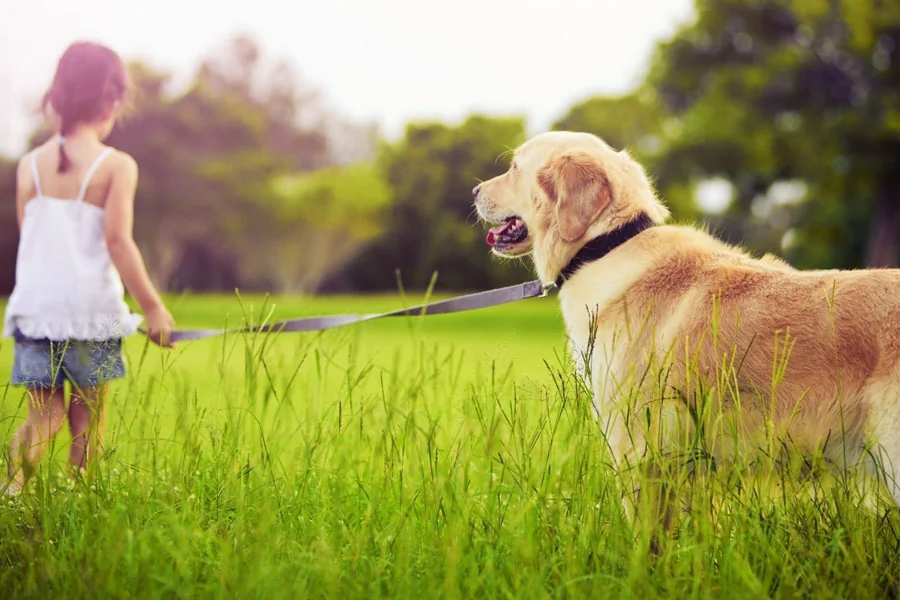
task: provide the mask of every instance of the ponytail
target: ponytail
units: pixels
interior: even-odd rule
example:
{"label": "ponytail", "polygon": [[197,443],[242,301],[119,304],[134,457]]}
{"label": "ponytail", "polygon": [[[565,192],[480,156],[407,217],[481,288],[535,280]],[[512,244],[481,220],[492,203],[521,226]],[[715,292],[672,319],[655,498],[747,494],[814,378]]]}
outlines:
{"label": "ponytail", "polygon": [[65,150],[65,136],[60,135],[58,139],[58,145],[59,159],[57,173],[64,173],[68,171],[71,166],[71,162]]}

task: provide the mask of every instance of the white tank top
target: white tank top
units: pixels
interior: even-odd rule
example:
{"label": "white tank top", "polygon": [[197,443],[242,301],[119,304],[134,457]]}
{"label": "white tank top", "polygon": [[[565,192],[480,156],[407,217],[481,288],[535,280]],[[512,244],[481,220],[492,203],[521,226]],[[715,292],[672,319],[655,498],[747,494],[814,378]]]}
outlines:
{"label": "white tank top", "polygon": [[124,301],[124,288],[106,247],[104,231],[104,209],[83,201],[91,176],[113,149],[106,147],[88,168],[76,199],[62,199],[43,195],[34,154],[29,155],[37,195],[25,204],[17,258],[15,287],[8,303],[4,320],[3,337],[9,337],[17,330],[27,337],[35,339],[103,341],[134,334],[142,319],[132,313]]}

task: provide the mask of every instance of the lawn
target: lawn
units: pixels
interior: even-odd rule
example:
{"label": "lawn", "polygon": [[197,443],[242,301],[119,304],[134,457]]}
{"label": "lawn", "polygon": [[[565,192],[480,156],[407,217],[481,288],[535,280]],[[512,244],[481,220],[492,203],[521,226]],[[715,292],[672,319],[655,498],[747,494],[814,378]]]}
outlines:
{"label": "lawn", "polygon": [[[636,536],[622,513],[620,478],[606,464],[604,439],[590,415],[589,398],[568,370],[562,323],[554,299],[540,299],[459,315],[378,321],[318,334],[235,336],[182,344],[170,353],[146,347],[138,336],[126,343],[130,377],[116,384],[110,403],[104,455],[89,481],[75,483],[65,477],[66,436],[62,434],[25,495],[0,501],[0,597],[459,598],[886,597],[900,576],[900,521],[885,503],[868,512],[839,485],[785,483],[777,494],[761,494],[750,481],[727,474],[694,478],[680,484],[690,501],[673,534],[653,556],[646,537]],[[182,327],[213,327],[267,315],[271,302],[260,297],[172,298],[171,307]],[[371,312],[403,306],[400,297],[276,299],[273,318],[339,312]],[[0,387],[0,437],[6,441],[25,415],[21,390]],[[8,339],[0,345],[0,371],[8,374],[13,349]]]}

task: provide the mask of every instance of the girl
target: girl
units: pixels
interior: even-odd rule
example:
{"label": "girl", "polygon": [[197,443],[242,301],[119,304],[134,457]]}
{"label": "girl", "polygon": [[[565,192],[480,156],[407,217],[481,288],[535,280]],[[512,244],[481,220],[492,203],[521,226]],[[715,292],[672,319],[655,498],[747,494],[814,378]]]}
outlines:
{"label": "girl", "polygon": [[132,237],[134,195],[139,171],[133,158],[101,143],[110,133],[130,91],[128,74],[119,56],[107,47],[91,43],[74,43],[61,57],[51,86],[42,100],[43,111],[52,115],[58,134],[25,156],[17,167],[17,212],[20,231],[15,287],[6,310],[2,336],[15,338],[12,384],[26,387],[30,407],[27,421],[15,434],[10,445],[8,493],[21,490],[45,448],[67,419],[63,383],[69,381],[72,389],[67,418],[73,439],[69,458],[76,471],[85,468],[93,455],[103,418],[107,382],[125,376],[121,353],[122,337],[135,333],[141,318],[131,313],[124,301],[123,283],[144,312],[151,341],[167,348],[174,321],[150,281],[140,253]]}

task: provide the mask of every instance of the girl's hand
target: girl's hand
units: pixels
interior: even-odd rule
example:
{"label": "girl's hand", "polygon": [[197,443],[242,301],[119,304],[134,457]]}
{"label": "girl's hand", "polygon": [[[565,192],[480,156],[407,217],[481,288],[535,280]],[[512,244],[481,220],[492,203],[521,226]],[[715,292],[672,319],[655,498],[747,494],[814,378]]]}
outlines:
{"label": "girl's hand", "polygon": [[149,311],[145,315],[147,327],[147,334],[150,340],[161,347],[168,348],[174,347],[171,334],[175,327],[175,321],[165,307],[161,306],[157,308]]}

